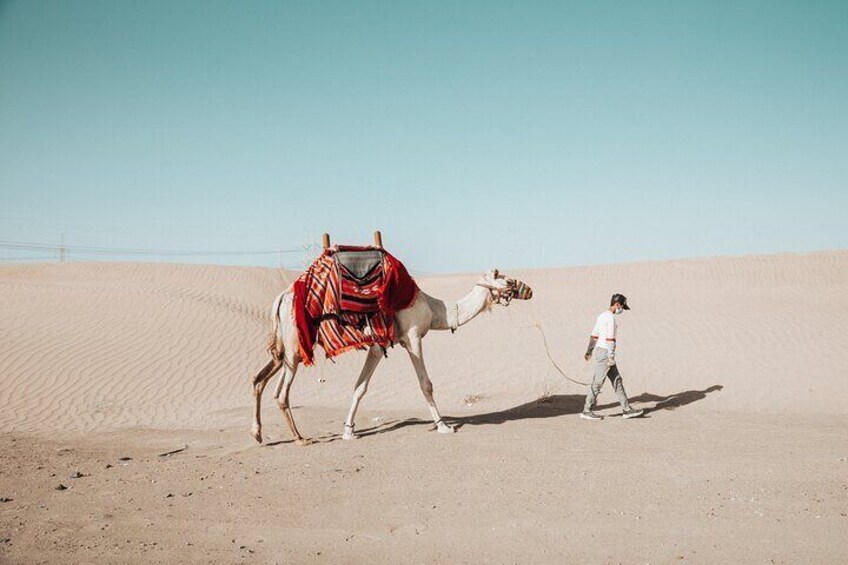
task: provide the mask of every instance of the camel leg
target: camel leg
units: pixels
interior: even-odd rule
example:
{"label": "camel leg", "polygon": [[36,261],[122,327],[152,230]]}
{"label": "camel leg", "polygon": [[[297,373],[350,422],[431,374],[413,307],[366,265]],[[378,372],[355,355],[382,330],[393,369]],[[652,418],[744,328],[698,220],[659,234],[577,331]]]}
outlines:
{"label": "camel leg", "polygon": [[354,422],[357,409],[368,388],[370,380],[377,366],[382,358],[382,348],[376,345],[372,345],[369,350],[367,357],[355,386],[354,394],[349,413],[345,422],[343,435],[343,439],[348,440],[356,439],[354,432]]}
{"label": "camel leg", "polygon": [[420,386],[428,405],[435,424],[440,433],[454,433],[455,429],[443,422],[433,397],[433,386],[430,380],[424,363],[422,341],[420,337],[410,338],[408,350],[409,355],[418,377]]}
{"label": "camel leg", "polygon": [[252,437],[258,442],[262,444],[261,405],[261,401],[264,390],[271,377],[277,372],[282,365],[282,360],[272,359],[266,365],[252,380],[254,391],[254,399],[255,403],[254,410],[254,417],[251,432]]}
{"label": "camel leg", "polygon": [[277,399],[278,405],[286,420],[294,438],[296,445],[303,446],[311,444],[312,440],[301,436],[295,424],[289,404],[289,395],[291,387],[299,366],[299,359],[287,359],[285,365],[285,371],[275,391],[275,398]]}

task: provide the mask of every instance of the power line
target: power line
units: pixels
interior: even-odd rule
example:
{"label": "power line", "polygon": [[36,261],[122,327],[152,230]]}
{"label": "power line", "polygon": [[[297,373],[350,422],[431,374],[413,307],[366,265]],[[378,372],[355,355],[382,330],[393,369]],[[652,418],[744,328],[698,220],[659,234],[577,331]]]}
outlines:
{"label": "power line", "polygon": [[78,255],[144,255],[167,256],[242,256],[275,255],[286,253],[303,253],[303,247],[268,250],[222,251],[203,250],[153,249],[127,248],[92,246],[77,246],[61,245],[27,242],[0,241],[0,249],[19,250],[42,252],[63,253],[67,255],[71,253]]}
{"label": "power line", "polygon": [[[12,253],[19,252],[29,252],[27,255],[0,257],[0,263],[16,262],[47,262],[52,260],[67,261],[97,261],[96,256],[119,256],[180,257],[208,257],[271,256],[276,255],[278,268],[286,270],[299,270],[308,268],[323,250],[321,245],[307,236],[302,244],[296,247],[282,248],[271,250],[219,251],[205,250],[130,248],[98,246],[66,245],[63,237],[60,244],[0,240],[0,250],[6,250]],[[416,276],[427,276],[437,274],[427,271],[423,271],[410,268],[410,273]],[[283,255],[301,254],[299,262],[283,261]],[[39,253],[46,254],[38,257]]]}
{"label": "power line", "polygon": [[20,257],[0,257],[0,262],[17,262],[15,261],[26,262],[30,261],[39,262],[43,262],[47,260],[47,258],[43,256],[32,256],[30,257],[24,256]]}

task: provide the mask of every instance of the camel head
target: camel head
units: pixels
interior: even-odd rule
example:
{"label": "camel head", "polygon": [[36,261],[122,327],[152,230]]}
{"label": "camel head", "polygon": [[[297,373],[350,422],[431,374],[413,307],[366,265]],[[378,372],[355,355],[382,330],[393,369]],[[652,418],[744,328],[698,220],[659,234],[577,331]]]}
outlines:
{"label": "camel head", "polygon": [[507,277],[502,274],[496,269],[495,269],[484,274],[477,285],[489,290],[493,303],[508,305],[514,299],[527,300],[532,298],[533,291],[528,285],[519,280]]}

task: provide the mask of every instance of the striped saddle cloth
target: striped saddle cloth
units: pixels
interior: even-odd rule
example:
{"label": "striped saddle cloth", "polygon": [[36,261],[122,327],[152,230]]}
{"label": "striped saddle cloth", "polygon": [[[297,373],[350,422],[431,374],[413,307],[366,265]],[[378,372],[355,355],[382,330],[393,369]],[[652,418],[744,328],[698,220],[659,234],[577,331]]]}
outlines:
{"label": "striped saddle cloth", "polygon": [[385,271],[383,267],[383,251],[376,249],[352,250],[338,250],[333,256],[338,273],[336,279],[339,285],[339,300],[338,307],[340,312],[372,313],[379,311],[378,297],[381,289],[385,283]]}
{"label": "striped saddle cloth", "polygon": [[314,347],[316,343],[322,346],[328,359],[352,349],[365,349],[374,344],[387,348],[397,341],[393,315],[399,310],[408,307],[417,295],[417,286],[401,263],[384,250],[370,247],[338,246],[325,251],[294,283],[294,315],[298,331],[300,356],[306,366],[314,362]]}

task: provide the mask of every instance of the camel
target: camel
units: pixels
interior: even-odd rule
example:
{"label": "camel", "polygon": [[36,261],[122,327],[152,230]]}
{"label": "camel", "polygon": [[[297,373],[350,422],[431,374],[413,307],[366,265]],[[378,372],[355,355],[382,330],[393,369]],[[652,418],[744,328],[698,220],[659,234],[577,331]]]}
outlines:
{"label": "camel", "polygon": [[[433,397],[433,387],[424,363],[422,341],[429,331],[456,330],[496,304],[508,305],[513,298],[530,299],[533,291],[521,281],[505,277],[495,269],[484,274],[466,296],[455,302],[445,302],[420,291],[411,306],[396,313],[395,319],[398,341],[407,351],[418,378],[419,384],[438,432],[445,434],[455,433],[455,428],[444,422]],[[269,339],[269,351],[273,357],[252,380],[255,401],[251,436],[262,444],[261,399],[267,383],[280,369],[285,368],[273,393],[297,445],[308,445],[313,441],[300,435],[294,421],[289,404],[289,393],[301,360],[298,351],[298,337],[291,310],[293,298],[292,286],[275,298],[272,308],[273,329]],[[355,385],[352,402],[345,423],[342,437],[346,440],[356,439],[354,420],[358,407],[368,388],[370,380],[383,355],[383,348],[374,344],[368,351],[367,357]]]}

